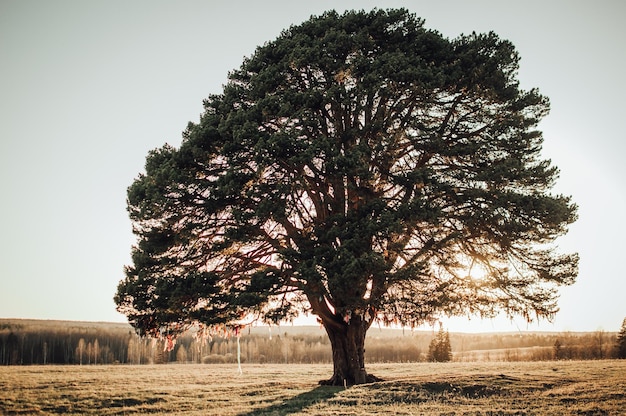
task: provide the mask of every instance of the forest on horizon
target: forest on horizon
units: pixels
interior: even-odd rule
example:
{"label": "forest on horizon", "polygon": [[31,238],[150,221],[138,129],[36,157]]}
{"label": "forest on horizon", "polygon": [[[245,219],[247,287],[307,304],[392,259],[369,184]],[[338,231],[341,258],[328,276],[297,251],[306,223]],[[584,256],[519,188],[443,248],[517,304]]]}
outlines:
{"label": "forest on horizon", "polygon": [[[251,327],[241,332],[240,338],[232,337],[200,339],[191,331],[178,338],[172,351],[166,351],[164,341],[138,337],[130,325],[122,323],[0,319],[0,365],[61,364],[76,364],[81,365],[104,364],[213,363],[236,363],[237,341],[240,341],[241,363],[332,363],[331,345],[323,329],[313,326]],[[616,358],[617,332],[596,331],[592,332],[521,332],[473,334],[469,333],[449,333],[453,361],[533,361],[571,359],[599,359]],[[429,345],[438,331],[415,331],[372,327],[366,339],[366,360],[370,363],[413,362],[427,361]]]}

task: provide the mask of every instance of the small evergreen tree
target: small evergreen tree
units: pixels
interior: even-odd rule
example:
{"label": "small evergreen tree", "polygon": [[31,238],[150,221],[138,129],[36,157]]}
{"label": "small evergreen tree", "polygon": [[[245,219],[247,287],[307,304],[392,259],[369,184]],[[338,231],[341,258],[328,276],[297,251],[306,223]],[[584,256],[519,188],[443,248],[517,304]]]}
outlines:
{"label": "small evergreen tree", "polygon": [[617,337],[616,348],[616,354],[617,358],[621,358],[622,359],[626,358],[626,317],[622,323],[621,328]]}
{"label": "small evergreen tree", "polygon": [[452,360],[452,353],[448,330],[444,331],[442,326],[440,323],[440,328],[438,333],[435,338],[432,339],[430,345],[429,344],[428,360],[432,362],[448,362]]}
{"label": "small evergreen tree", "polygon": [[556,340],[553,347],[554,349],[554,358],[555,360],[559,360],[563,358],[563,352],[561,340],[557,339]]}

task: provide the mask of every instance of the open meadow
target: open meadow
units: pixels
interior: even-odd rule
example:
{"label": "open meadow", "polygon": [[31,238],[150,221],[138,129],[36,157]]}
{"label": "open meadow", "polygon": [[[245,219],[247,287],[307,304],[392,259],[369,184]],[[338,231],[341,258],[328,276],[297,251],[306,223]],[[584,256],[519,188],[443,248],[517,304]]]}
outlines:
{"label": "open meadow", "polygon": [[374,364],[368,368],[371,373],[386,379],[381,382],[347,388],[320,386],[316,382],[331,375],[332,366],[328,365],[244,365],[242,374],[238,373],[236,365],[176,365],[16,366],[0,367],[0,414],[81,414],[114,415],[142,414],[217,415],[358,415],[385,414],[414,415],[626,415],[626,360],[599,360],[595,361],[524,362],[516,363],[457,363]]}

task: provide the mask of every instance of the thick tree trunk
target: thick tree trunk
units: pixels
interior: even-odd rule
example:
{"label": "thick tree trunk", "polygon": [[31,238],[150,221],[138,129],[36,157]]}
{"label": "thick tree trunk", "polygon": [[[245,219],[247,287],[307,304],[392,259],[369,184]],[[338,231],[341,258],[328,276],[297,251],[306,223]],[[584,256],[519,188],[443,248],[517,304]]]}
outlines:
{"label": "thick tree trunk", "polygon": [[367,374],[365,367],[365,351],[364,346],[366,333],[369,327],[369,323],[364,320],[359,316],[353,317],[346,323],[334,321],[330,322],[322,322],[331,342],[333,357],[333,376],[328,380],[320,381],[320,384],[328,385],[347,386],[377,381],[381,381],[377,377]]}

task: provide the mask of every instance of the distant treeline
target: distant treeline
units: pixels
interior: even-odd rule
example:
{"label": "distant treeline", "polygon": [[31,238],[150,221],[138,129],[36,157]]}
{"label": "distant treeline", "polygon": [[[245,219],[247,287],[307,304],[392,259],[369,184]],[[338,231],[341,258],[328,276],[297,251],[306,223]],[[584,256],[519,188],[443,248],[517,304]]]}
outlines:
{"label": "distant treeline", "polygon": [[[216,338],[202,341],[189,333],[178,338],[172,351],[166,351],[163,342],[138,337],[128,324],[23,320],[0,320],[0,365],[63,364],[90,365],[95,364],[147,364],[176,362],[185,363],[234,363],[237,359],[237,338]],[[600,331],[592,333],[514,333],[472,334],[450,333],[450,339],[454,361],[520,361],[574,359],[601,359],[617,357],[616,346],[616,333]],[[330,342],[322,329],[314,327],[293,327],[287,326],[270,329],[257,327],[244,331],[239,339],[240,357],[243,363],[332,363]],[[371,328],[366,341],[366,358],[368,362],[418,362],[427,360],[429,343],[436,335],[435,331],[414,332]]]}

